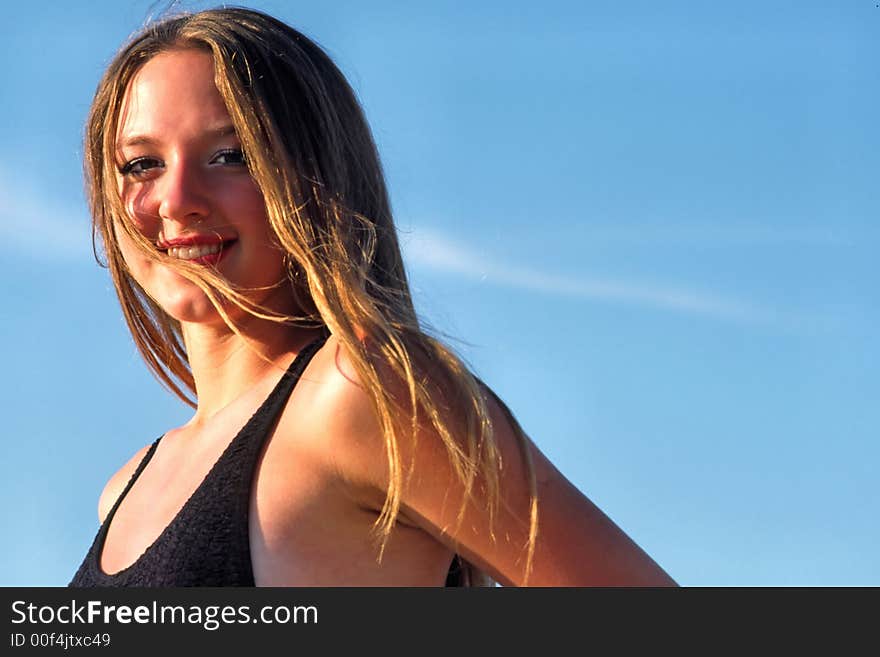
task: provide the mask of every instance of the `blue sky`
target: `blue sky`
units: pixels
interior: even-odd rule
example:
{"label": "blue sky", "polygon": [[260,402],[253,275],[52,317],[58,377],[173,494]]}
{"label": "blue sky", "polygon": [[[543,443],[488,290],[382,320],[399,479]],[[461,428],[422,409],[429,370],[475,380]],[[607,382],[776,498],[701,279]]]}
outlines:
{"label": "blue sky", "polygon": [[[322,43],[349,77],[362,99],[382,154],[419,311],[511,406],[526,430],[559,468],[683,585],[880,585],[878,354],[878,230],[880,151],[880,11],[875,2],[484,2],[465,8],[464,3],[250,2],[291,23]],[[96,504],[103,483],[133,452],[187,417],[187,410],[150,378],[128,336],[107,274],[93,262],[81,179],[82,125],[98,78],[120,42],[162,3],[123,0],[70,3],[60,1],[10,4],[0,30],[3,101],[0,107],[0,258],[8,274],[0,292],[4,430],[0,512],[7,539],[0,546],[0,585],[64,585],[76,570],[97,529]]]}

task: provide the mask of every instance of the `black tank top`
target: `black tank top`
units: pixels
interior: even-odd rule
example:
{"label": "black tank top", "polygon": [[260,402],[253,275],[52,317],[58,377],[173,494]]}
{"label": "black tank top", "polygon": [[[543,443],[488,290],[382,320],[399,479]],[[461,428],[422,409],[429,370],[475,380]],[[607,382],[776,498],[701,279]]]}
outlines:
{"label": "black tank top", "polygon": [[100,559],[110,524],[120,504],[154,454],[161,437],[153,443],[105,519],[84,560],[69,585],[73,587],[121,587],[254,586],[249,540],[249,511],[252,483],[261,450],[289,396],[309,361],[326,340],[326,335],[303,348],[269,396],[231,442],[181,509],[159,536],[132,565],[110,576],[100,568]]}

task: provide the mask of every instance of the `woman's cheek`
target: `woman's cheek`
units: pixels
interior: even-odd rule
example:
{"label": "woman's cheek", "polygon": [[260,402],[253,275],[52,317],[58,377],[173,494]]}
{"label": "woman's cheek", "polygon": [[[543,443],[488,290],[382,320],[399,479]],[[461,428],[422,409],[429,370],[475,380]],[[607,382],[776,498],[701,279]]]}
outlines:
{"label": "woman's cheek", "polygon": [[115,233],[120,252],[130,272],[136,279],[149,268],[152,259],[147,256],[122,227],[117,224],[115,228]]}
{"label": "woman's cheek", "polygon": [[[131,227],[145,237],[148,241],[154,242],[158,239],[160,226],[154,215],[147,212],[148,198],[146,186],[131,186],[123,181],[120,191]],[[126,231],[119,220],[114,225],[115,234],[122,255],[131,273],[137,276],[137,272],[143,270],[152,264],[152,260]]]}
{"label": "woman's cheek", "polygon": [[157,238],[161,223],[156,205],[151,196],[151,183],[133,184],[127,181],[120,181],[120,194],[128,216],[136,229],[148,239],[153,240]]}

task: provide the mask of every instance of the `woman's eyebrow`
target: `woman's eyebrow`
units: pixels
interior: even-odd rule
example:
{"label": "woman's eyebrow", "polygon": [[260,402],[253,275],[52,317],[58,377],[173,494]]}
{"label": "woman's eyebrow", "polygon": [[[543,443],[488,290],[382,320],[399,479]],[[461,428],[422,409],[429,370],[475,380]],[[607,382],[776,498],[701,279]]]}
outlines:
{"label": "woman's eyebrow", "polygon": [[[143,145],[155,146],[162,141],[153,136],[146,134],[132,134],[134,135],[124,136],[122,140],[118,142],[117,147],[120,148]],[[203,130],[202,135],[216,137],[226,137],[237,133],[235,126],[231,123],[223,123],[215,126],[209,126]]]}
{"label": "woman's eyebrow", "polygon": [[235,127],[232,123],[226,123],[212,129],[213,132],[217,133],[218,136],[225,136],[238,134]]}
{"label": "woman's eyebrow", "polygon": [[118,142],[116,147],[120,148],[138,145],[154,145],[159,142],[155,139],[146,135],[131,135]]}

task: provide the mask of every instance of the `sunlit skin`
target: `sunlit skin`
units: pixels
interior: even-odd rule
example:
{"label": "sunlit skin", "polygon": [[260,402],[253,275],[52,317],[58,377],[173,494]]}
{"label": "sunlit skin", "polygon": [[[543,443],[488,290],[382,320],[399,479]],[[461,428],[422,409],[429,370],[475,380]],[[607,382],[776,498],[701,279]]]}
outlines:
{"label": "sunlit skin", "polygon": [[[461,523],[456,522],[464,493],[438,437],[425,428],[416,443],[401,444],[401,462],[413,466],[413,476],[404,480],[400,517],[380,564],[373,526],[382,507],[389,480],[382,432],[372,405],[343,347],[332,336],[310,363],[293,392],[263,452],[251,495],[250,546],[255,582],[267,586],[441,586],[456,550],[504,584],[521,584],[528,532],[528,491],[512,429],[494,401],[489,406],[503,458],[502,507],[489,532],[489,515],[479,488]],[[218,272],[239,289],[269,286],[284,278],[282,254],[273,245],[262,196],[244,166],[226,108],[213,80],[211,55],[195,50],[177,50],[158,55],[144,65],[128,89],[117,141],[122,195],[141,233],[155,245],[189,235],[215,235],[228,249],[216,265]],[[119,507],[110,526],[99,563],[107,574],[132,565],[170,522],[235,435],[274,386],[297,352],[316,335],[265,321],[245,321],[244,338],[229,330],[202,291],[172,268],[146,257],[120,229],[116,231],[128,270],[153,299],[181,323],[198,395],[198,408],[190,423],[167,432],[151,461]],[[532,446],[541,510],[531,585],[668,585],[674,582]],[[102,522],[147,450],[143,448],[111,478],[98,502]],[[256,299],[278,312],[295,312],[281,287]]]}

